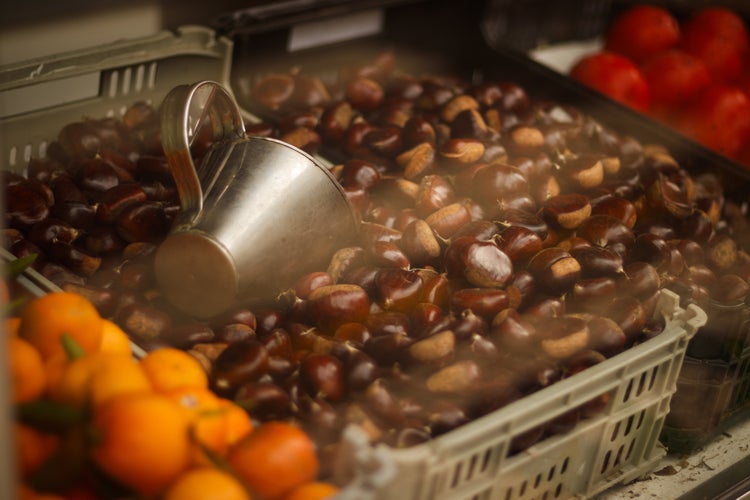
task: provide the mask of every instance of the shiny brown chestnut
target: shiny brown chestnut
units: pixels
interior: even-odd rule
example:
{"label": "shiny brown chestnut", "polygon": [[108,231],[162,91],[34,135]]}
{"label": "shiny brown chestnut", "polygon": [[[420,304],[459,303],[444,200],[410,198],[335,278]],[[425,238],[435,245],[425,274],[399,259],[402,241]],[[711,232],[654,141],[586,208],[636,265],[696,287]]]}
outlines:
{"label": "shiny brown chestnut", "polygon": [[483,142],[477,139],[467,138],[452,138],[443,143],[439,150],[439,155],[448,162],[455,165],[465,166],[476,162],[482,158],[485,152],[485,146]]}
{"label": "shiny brown chestnut", "polygon": [[344,375],[344,367],[340,360],[329,354],[310,353],[301,360],[300,367],[300,381],[307,392],[312,396],[316,398],[321,397],[329,401],[340,401],[345,395],[346,391]]}
{"label": "shiny brown chestnut", "polygon": [[480,367],[475,361],[469,360],[461,360],[443,367],[432,374],[426,379],[425,384],[428,391],[436,393],[461,394],[477,384],[481,380],[482,374]]}
{"label": "shiny brown chestnut", "polygon": [[8,227],[19,229],[25,229],[38,222],[42,221],[48,217],[50,211],[45,199],[42,195],[31,188],[18,184],[7,187],[5,191],[5,218]]}
{"label": "shiny brown chestnut", "polygon": [[571,248],[568,252],[579,262],[581,269],[581,277],[585,279],[606,276],[615,276],[620,275],[623,271],[623,259],[621,255],[614,251],[604,247],[596,246],[583,246]]}
{"label": "shiny brown chestnut", "polygon": [[369,314],[370,300],[365,290],[360,286],[349,284],[338,284],[318,287],[308,295],[310,315],[324,330],[333,333],[338,326],[350,322],[363,322]]}
{"label": "shiny brown chestnut", "polygon": [[257,380],[248,382],[239,386],[234,396],[234,402],[243,408],[256,418],[263,421],[287,418],[292,415],[292,403],[288,393],[281,387],[273,382]]}
{"label": "shiny brown chestnut", "polygon": [[497,244],[498,248],[506,254],[515,265],[524,264],[543,248],[543,241],[536,233],[527,227],[519,226],[509,226],[493,237],[493,241]]}
{"label": "shiny brown chestnut", "polygon": [[258,380],[268,371],[268,353],[261,343],[253,339],[243,340],[228,345],[215,360],[210,377],[212,389],[224,397],[233,397],[239,387],[249,382]]}
{"label": "shiny brown chestnut", "polygon": [[441,254],[441,245],[432,229],[427,222],[422,219],[416,219],[404,227],[402,237],[398,244],[412,266],[422,266],[435,263]]}
{"label": "shiny brown chestnut", "polygon": [[432,174],[422,177],[419,183],[419,188],[416,194],[414,207],[418,216],[422,217],[426,217],[438,210],[454,202],[456,198],[453,186],[445,176]]}
{"label": "shiny brown chestnut", "polygon": [[383,88],[377,81],[364,77],[360,77],[352,80],[347,84],[345,91],[346,98],[353,108],[363,112],[371,111],[381,105],[385,97],[385,93]]}
{"label": "shiny brown chestnut", "polygon": [[426,142],[421,142],[402,152],[396,158],[396,163],[403,169],[404,177],[409,180],[414,180],[419,178],[432,172],[435,168],[436,150],[434,144]]}
{"label": "shiny brown chestnut", "polygon": [[538,340],[536,329],[534,325],[520,314],[517,310],[508,308],[501,311],[492,319],[489,336],[502,352],[517,353],[521,352],[530,353],[534,348]]}
{"label": "shiny brown chestnut", "polygon": [[528,264],[527,269],[534,277],[539,289],[551,294],[560,294],[570,289],[573,285],[581,276],[581,265],[571,254],[560,248],[556,247],[550,247],[537,252],[530,260]]}
{"label": "shiny brown chestnut", "polygon": [[423,281],[419,274],[415,271],[396,267],[384,267],[378,271],[375,277],[375,289],[380,302],[385,310],[390,310],[407,313],[413,310],[417,303],[421,302],[422,296]]}
{"label": "shiny brown chestnut", "polygon": [[591,215],[592,211],[591,205],[586,197],[579,193],[565,193],[550,197],[545,202],[542,208],[543,215],[547,221],[564,229],[575,229],[586,219]]}
{"label": "shiny brown chestnut", "polygon": [[620,220],[615,217],[608,215],[592,215],[581,224],[576,230],[576,235],[585,239],[595,245],[602,247],[608,247],[618,244],[622,245],[626,250],[631,248],[635,240],[635,235],[632,229],[631,229]]}
{"label": "shiny brown chestnut", "polygon": [[494,287],[501,288],[508,284],[513,277],[514,267],[510,257],[506,254],[492,241],[478,241],[469,236],[465,236],[451,242],[444,253],[444,263],[449,277],[461,279],[474,286],[488,288]]}
{"label": "shiny brown chestnut", "polygon": [[571,315],[564,315],[564,316],[546,319],[537,325],[537,332],[541,334],[540,345],[543,352],[551,358],[559,360],[569,358],[574,355],[585,349],[589,342],[590,333],[586,321],[582,318]]}
{"label": "shiny brown chestnut", "polygon": [[504,290],[493,288],[462,288],[453,292],[450,297],[450,309],[456,314],[461,314],[463,311],[470,310],[478,316],[490,319],[501,311],[509,306],[509,298],[508,293]]}
{"label": "shiny brown chestnut", "polygon": [[168,220],[163,205],[157,202],[149,201],[144,201],[131,204],[123,209],[115,219],[115,225],[119,235],[127,242],[154,242],[165,236],[168,230]]}
{"label": "shiny brown chestnut", "polygon": [[471,221],[471,215],[465,205],[459,202],[455,202],[445,206],[433,212],[425,218],[425,222],[434,230],[436,234],[445,239],[449,238],[464,225]]}

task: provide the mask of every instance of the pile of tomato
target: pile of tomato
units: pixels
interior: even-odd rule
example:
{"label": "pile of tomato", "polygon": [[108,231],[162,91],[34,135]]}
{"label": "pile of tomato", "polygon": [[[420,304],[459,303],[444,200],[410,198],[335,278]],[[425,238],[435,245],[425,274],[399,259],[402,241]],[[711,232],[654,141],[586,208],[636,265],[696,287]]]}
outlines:
{"label": "pile of tomato", "polygon": [[660,6],[640,4],[623,11],[614,17],[604,36],[604,46],[600,51],[583,55],[569,71],[573,78],[624,104],[669,125],[691,138],[723,155],[750,166],[750,38],[745,21],[738,13],[728,8],[716,6],[702,8],[682,17]]}

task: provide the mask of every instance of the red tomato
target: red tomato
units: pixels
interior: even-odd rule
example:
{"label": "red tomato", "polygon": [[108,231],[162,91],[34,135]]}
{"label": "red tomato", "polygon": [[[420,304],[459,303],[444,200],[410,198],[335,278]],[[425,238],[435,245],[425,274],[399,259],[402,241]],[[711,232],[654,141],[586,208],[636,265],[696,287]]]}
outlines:
{"label": "red tomato", "polygon": [[701,90],[710,84],[711,78],[705,64],[699,59],[683,51],[676,49],[670,49],[656,53],[640,67],[650,88],[651,114],[658,118],[668,119],[669,115],[678,109]]}
{"label": "red tomato", "polygon": [[738,156],[744,144],[750,141],[750,98],[739,88],[719,83],[714,83],[701,92],[686,110],[683,116],[675,123],[676,127],[685,134],[708,147],[727,157],[734,158]]}
{"label": "red tomato", "polygon": [[706,33],[711,35],[720,36],[746,52],[750,47],[750,38],[747,27],[742,17],[730,9],[721,7],[707,7],[697,11],[687,20],[683,24],[682,28],[683,32],[683,36],[689,36],[698,32]]}
{"label": "red tomato", "polygon": [[736,81],[742,73],[744,64],[750,50],[750,45],[747,29],[741,17],[730,10],[718,7],[704,8],[698,11],[684,23],[681,47],[688,52],[703,60],[712,76],[716,79],[724,81]]}
{"label": "red tomato", "polygon": [[679,24],[675,17],[666,9],[651,5],[635,5],[617,16],[610,25],[605,35],[605,49],[625,56],[638,63],[642,62],[648,57],[658,51],[673,47],[678,43],[680,36],[680,29]]}
{"label": "red tomato", "polygon": [[649,89],[646,81],[640,69],[629,59],[621,55],[606,51],[603,51],[587,55],[578,60],[571,70],[570,75],[576,80],[596,90],[625,105],[642,112],[648,111],[649,105]]}

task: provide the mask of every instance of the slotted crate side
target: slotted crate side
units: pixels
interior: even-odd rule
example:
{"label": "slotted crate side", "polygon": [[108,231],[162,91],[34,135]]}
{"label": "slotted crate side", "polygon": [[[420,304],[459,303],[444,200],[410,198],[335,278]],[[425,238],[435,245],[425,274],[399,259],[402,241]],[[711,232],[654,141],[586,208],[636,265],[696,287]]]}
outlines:
{"label": "slotted crate side", "polygon": [[157,106],[168,92],[177,85],[208,79],[217,81],[228,86],[233,42],[223,37],[217,38],[212,30],[198,26],[185,26],[172,33],[167,31],[142,39],[117,42],[92,50],[77,51],[7,66],[0,68],[0,134],[2,138],[0,168],[22,173],[30,157],[41,157],[62,128],[70,122],[87,118],[120,117],[128,107],[138,101],[144,101]]}
{"label": "slotted crate side", "polygon": [[587,498],[601,492],[616,484],[629,482],[643,476],[651,471],[667,451],[658,443],[665,416],[669,410],[669,401],[673,391],[644,404],[635,405],[630,411],[611,417],[606,423],[598,452],[590,470],[591,475],[583,492]]}
{"label": "slotted crate side", "polygon": [[[667,326],[661,334],[577,375],[573,376],[424,444],[407,449],[388,449],[397,466],[395,479],[378,494],[378,498],[400,497],[417,499],[490,498],[494,499],[535,497],[544,490],[550,495],[587,495],[599,492],[616,483],[634,479],[649,472],[665,453],[658,440],[688,341],[705,322],[705,313],[696,306],[679,309],[679,297],[665,289],[658,311],[667,321]],[[544,440],[512,456],[508,456],[511,440],[602,395],[609,400],[600,414],[581,421],[572,431]]]}
{"label": "slotted crate side", "polygon": [[567,434],[550,439],[528,450],[523,458],[509,464],[495,480],[492,486],[495,490],[492,498],[522,500],[536,498],[566,498],[586,489],[587,471],[590,467],[588,461],[582,462],[580,457],[595,457],[603,437],[604,425],[608,418],[603,415],[588,421],[583,421]]}

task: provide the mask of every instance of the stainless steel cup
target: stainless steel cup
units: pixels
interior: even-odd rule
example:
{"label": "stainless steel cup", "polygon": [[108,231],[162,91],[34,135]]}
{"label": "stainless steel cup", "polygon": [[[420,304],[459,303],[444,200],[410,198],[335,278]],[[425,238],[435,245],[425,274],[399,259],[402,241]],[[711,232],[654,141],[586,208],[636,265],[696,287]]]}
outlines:
{"label": "stainless steel cup", "polygon": [[[162,104],[162,139],[165,153],[176,182],[182,208],[169,235],[158,249],[155,258],[156,277],[164,294],[176,307],[194,317],[207,318],[221,313],[237,302],[271,297],[291,285],[297,278],[310,271],[325,268],[328,260],[336,249],[349,243],[356,232],[356,217],[341,187],[329,171],[310,155],[284,142],[267,138],[246,136],[240,110],[230,93],[216,82],[205,81],[173,89]],[[204,123],[210,123],[217,139],[196,170],[190,154],[191,140]]]}

